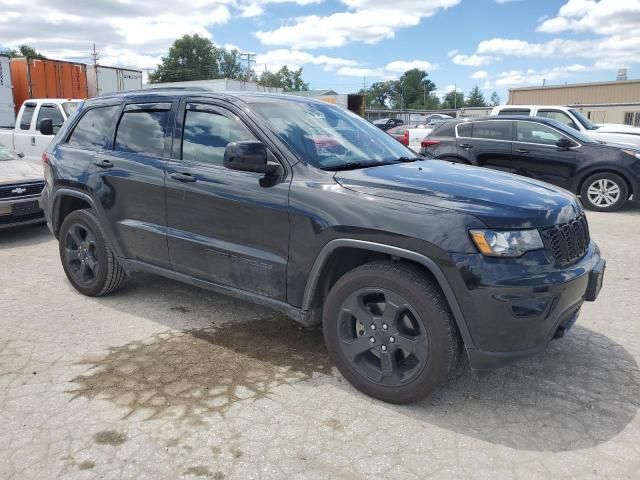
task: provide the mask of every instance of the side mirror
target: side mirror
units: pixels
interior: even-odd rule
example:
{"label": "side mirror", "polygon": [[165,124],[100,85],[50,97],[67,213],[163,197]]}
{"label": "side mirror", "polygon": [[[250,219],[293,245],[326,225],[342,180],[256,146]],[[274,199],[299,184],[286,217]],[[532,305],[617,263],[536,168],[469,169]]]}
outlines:
{"label": "side mirror", "polygon": [[40,121],[39,126],[39,132],[43,135],[54,135],[53,127],[53,123],[52,119],[46,118],[45,118]]}
{"label": "side mirror", "polygon": [[562,138],[557,141],[556,145],[559,149],[563,150],[567,150],[574,146],[575,146],[574,142],[566,138]]}
{"label": "side mirror", "polygon": [[279,168],[279,164],[268,164],[268,155],[266,146],[262,142],[256,141],[241,141],[239,142],[232,142],[227,145],[225,149],[223,165],[227,168],[234,170],[261,173],[267,175],[273,175]]}

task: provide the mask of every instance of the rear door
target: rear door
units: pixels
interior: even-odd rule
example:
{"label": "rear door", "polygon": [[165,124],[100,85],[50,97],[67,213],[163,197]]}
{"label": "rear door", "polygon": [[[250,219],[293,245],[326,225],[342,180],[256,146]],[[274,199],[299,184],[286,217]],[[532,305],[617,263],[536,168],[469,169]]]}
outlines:
{"label": "rear door", "polygon": [[457,143],[459,152],[467,158],[471,164],[508,172],[513,172],[515,168],[512,156],[512,128],[513,122],[509,120],[493,120],[489,121],[481,121],[458,124],[457,129],[458,134]]}
{"label": "rear door", "polygon": [[[221,104],[194,101],[184,103],[178,116],[175,144],[171,161],[167,165],[166,191],[169,252],[173,269],[197,278],[273,298],[285,300],[289,231],[288,200],[290,177],[285,177],[273,182],[262,182],[262,174],[230,170],[222,166],[226,144],[233,141],[260,140],[273,152],[267,137],[260,134],[255,126]],[[272,152],[272,160],[279,161]]]}
{"label": "rear door", "polygon": [[[532,121],[517,120],[515,130],[515,140],[513,146],[513,153],[517,167],[516,173],[525,176],[557,185],[569,189],[571,185],[571,181],[577,168],[576,155],[574,148],[580,146],[574,141],[560,132],[546,125]],[[560,149],[555,144],[562,138],[567,138],[576,146],[570,149]]]}
{"label": "rear door", "polygon": [[164,183],[165,165],[169,156],[171,145],[173,112],[171,99],[160,103],[132,102],[125,105],[121,114],[116,117],[117,123],[114,140],[111,147],[99,150],[90,163],[88,171],[91,187],[99,199],[125,257],[166,268],[170,266],[166,236],[166,213]]}

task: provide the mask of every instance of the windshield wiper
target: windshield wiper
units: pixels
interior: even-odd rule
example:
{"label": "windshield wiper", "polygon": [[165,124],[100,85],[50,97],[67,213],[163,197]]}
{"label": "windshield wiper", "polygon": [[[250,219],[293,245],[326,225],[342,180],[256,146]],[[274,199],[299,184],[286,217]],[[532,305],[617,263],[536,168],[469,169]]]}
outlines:
{"label": "windshield wiper", "polygon": [[397,158],[397,161],[405,163],[413,162],[422,160],[424,158],[418,157],[408,157],[405,156]]}
{"label": "windshield wiper", "polygon": [[371,164],[364,164],[360,162],[351,161],[343,164],[324,168],[322,169],[329,171],[333,171],[350,170],[372,166]]}

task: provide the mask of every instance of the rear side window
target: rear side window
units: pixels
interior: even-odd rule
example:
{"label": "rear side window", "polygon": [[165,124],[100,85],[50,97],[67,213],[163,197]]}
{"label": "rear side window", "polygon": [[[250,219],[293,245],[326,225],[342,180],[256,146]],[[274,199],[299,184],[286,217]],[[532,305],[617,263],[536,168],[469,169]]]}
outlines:
{"label": "rear side window", "polygon": [[71,146],[91,150],[99,150],[107,148],[110,143],[119,111],[121,106],[107,106],[105,107],[98,107],[87,111],[82,117],[71,134],[67,143]]}
{"label": "rear side window", "polygon": [[57,133],[64,122],[64,118],[58,106],[56,105],[41,105],[38,115],[36,127],[38,129],[40,128],[40,124],[43,119],[51,119],[53,123],[53,130],[54,134]]}
{"label": "rear side window", "polygon": [[435,125],[434,129],[431,136],[446,137],[455,137],[455,122],[450,122],[446,121]]}
{"label": "rear side window", "polygon": [[34,104],[27,104],[24,108],[21,120],[20,121],[20,130],[29,130],[31,125],[36,105]]}
{"label": "rear side window", "polygon": [[523,115],[528,116],[532,113],[530,109],[523,108],[525,109],[509,108],[511,109],[501,109],[498,113],[498,115]]}
{"label": "rear side window", "polygon": [[212,165],[223,165],[224,154],[227,144],[231,142],[249,140],[256,140],[255,136],[240,122],[217,113],[208,111],[187,110],[184,124],[182,148],[182,159]]}
{"label": "rear side window", "polygon": [[512,122],[508,121],[488,121],[486,122],[477,122],[473,123],[472,136],[473,138],[493,140],[501,140],[512,141]]}
{"label": "rear side window", "polygon": [[132,110],[124,112],[118,126],[116,135],[115,150],[124,152],[145,154],[158,157],[165,157],[165,133],[170,111],[168,110]]}
{"label": "rear side window", "polygon": [[459,123],[457,127],[457,133],[459,137],[471,137],[472,128],[472,124],[470,123]]}

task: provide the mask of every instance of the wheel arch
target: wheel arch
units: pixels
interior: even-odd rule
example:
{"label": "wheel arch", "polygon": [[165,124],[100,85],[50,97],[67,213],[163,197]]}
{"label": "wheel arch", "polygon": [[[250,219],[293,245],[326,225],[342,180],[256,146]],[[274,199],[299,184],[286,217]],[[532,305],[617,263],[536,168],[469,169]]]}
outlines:
{"label": "wheel arch", "polygon": [[607,173],[611,173],[620,176],[625,182],[627,186],[629,195],[640,193],[637,183],[633,181],[631,177],[624,171],[625,170],[615,166],[604,165],[598,166],[581,173],[573,183],[572,188],[573,193],[579,195],[584,184],[587,179],[594,174]]}
{"label": "wheel arch", "polygon": [[[322,248],[313,265],[306,284],[302,305],[302,309],[310,324],[318,323],[321,316],[321,303],[327,292],[327,280],[332,278],[332,272],[336,264],[331,258],[338,252],[345,249],[364,253],[373,260],[384,258],[407,261],[423,267],[433,278],[443,293],[448,303],[463,341],[466,348],[473,348],[473,342],[465,319],[457,299],[449,282],[441,269],[434,260],[420,253],[394,246],[354,239],[336,239],[329,242]],[[351,269],[348,268],[335,278],[335,280]]]}

